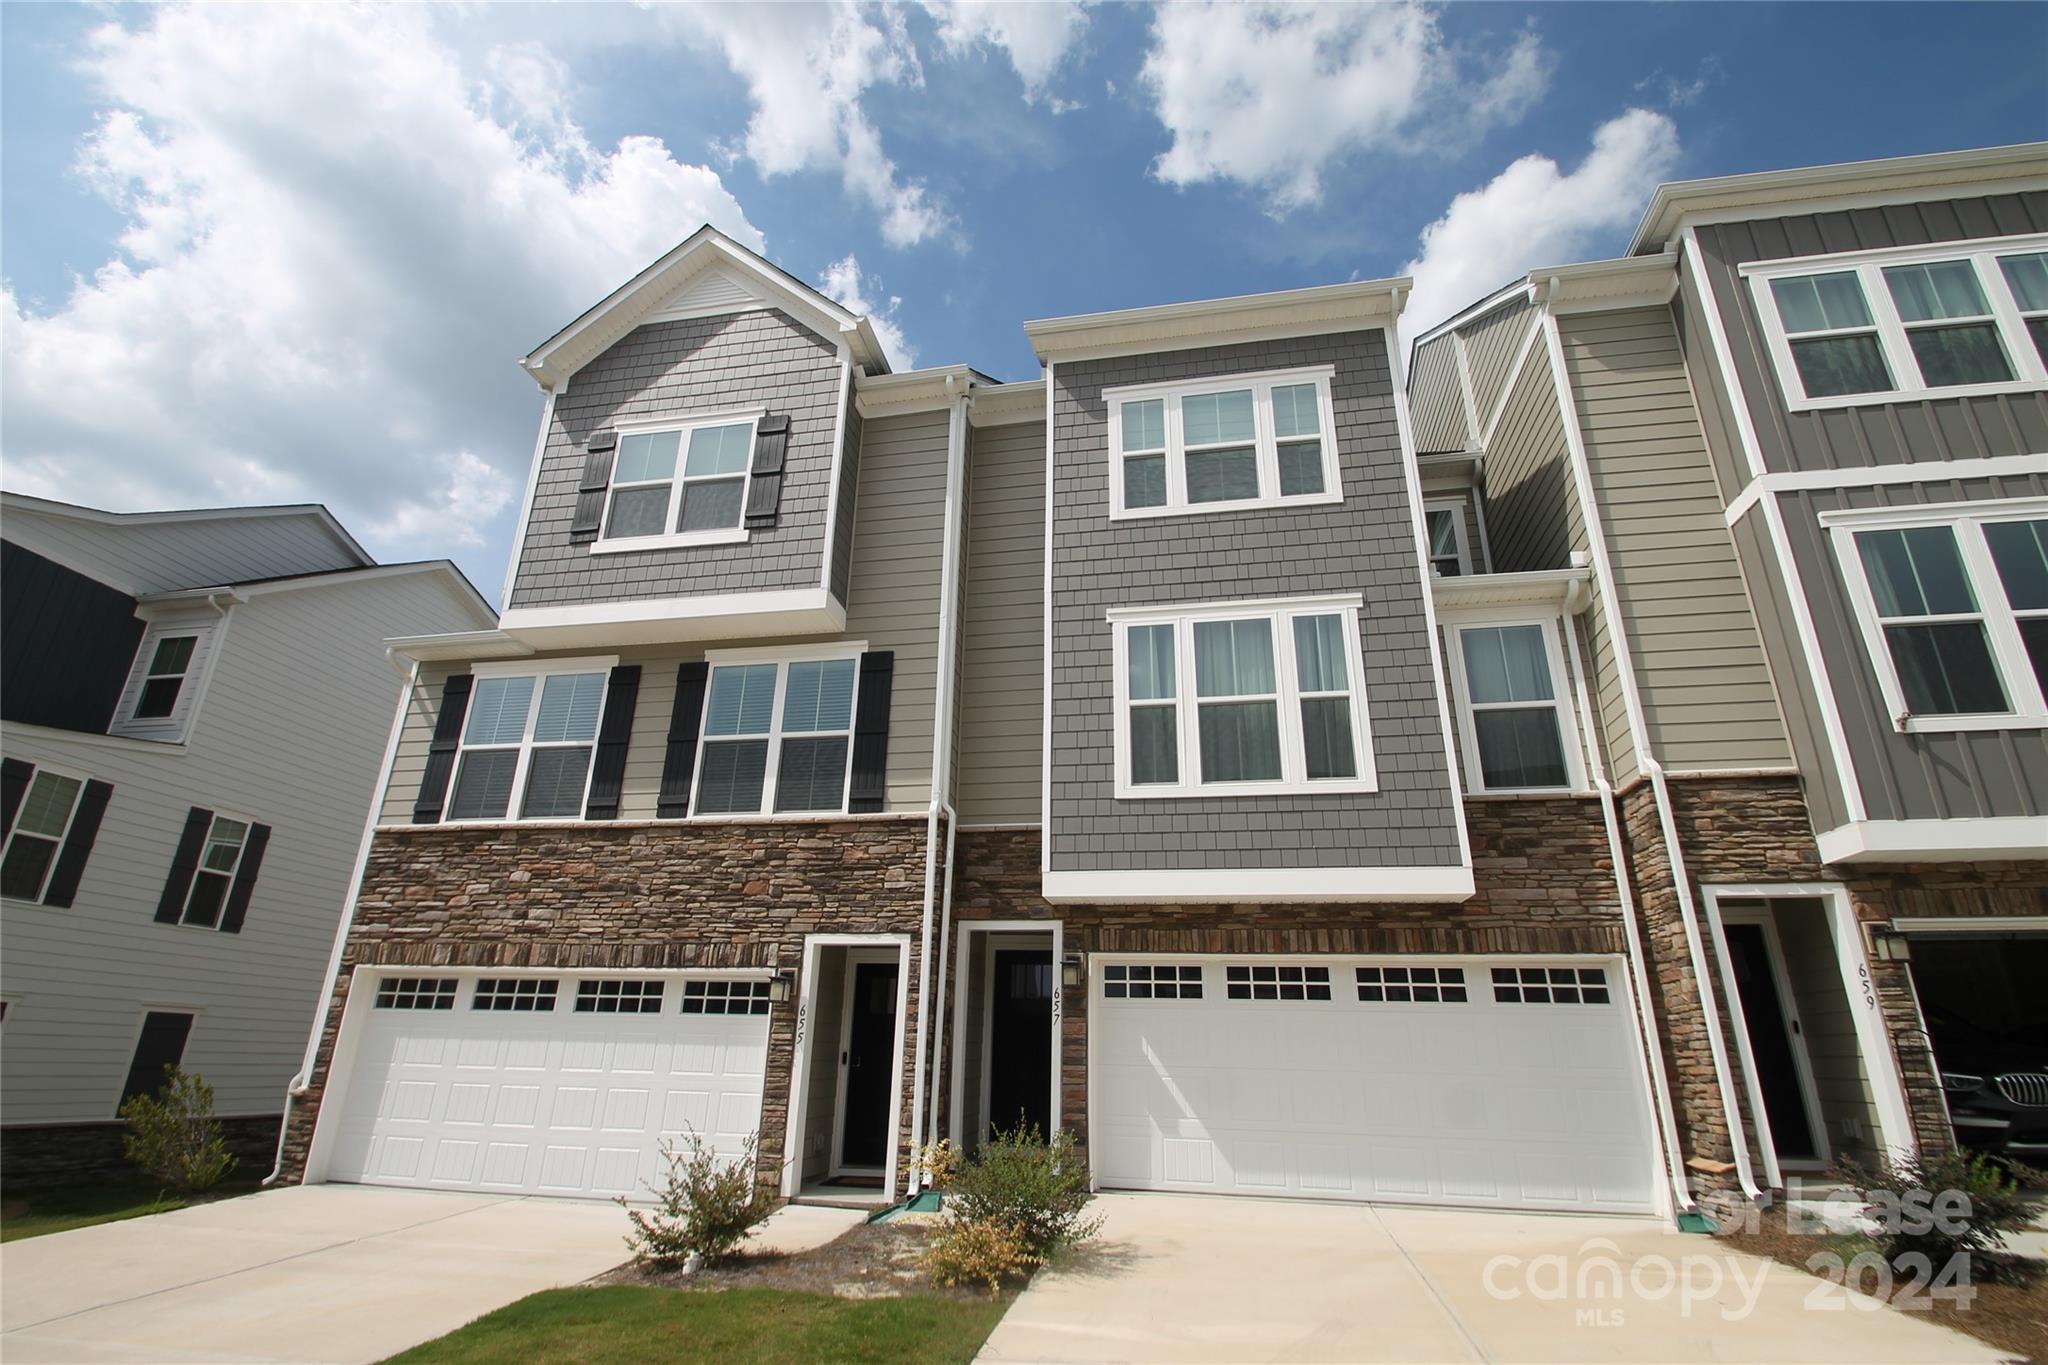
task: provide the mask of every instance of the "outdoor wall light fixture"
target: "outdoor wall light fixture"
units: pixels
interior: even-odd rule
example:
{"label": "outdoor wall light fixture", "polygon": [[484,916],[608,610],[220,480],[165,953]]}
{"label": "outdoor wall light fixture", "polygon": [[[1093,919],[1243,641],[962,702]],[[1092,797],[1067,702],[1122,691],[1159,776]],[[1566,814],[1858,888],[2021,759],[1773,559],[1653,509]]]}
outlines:
{"label": "outdoor wall light fixture", "polygon": [[1888,926],[1880,925],[1870,925],[1867,930],[1870,957],[1877,961],[1911,961],[1910,941],[1905,935]]}
{"label": "outdoor wall light fixture", "polygon": [[1064,955],[1062,963],[1062,985],[1067,988],[1079,988],[1085,982],[1084,959],[1081,953],[1071,953]]}
{"label": "outdoor wall light fixture", "polygon": [[784,1003],[791,1000],[794,978],[791,972],[778,972],[769,981],[769,1000],[774,1003]]}

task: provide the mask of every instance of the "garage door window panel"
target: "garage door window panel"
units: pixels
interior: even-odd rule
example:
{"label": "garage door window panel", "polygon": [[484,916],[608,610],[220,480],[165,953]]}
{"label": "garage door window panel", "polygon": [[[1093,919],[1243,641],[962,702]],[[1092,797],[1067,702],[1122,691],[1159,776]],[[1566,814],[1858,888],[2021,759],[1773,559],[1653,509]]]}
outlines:
{"label": "garage door window panel", "polygon": [[465,720],[448,817],[451,821],[499,821],[511,818],[516,805],[518,820],[578,819],[584,812],[597,733],[611,661],[578,660],[540,671],[487,674],[480,665]]}
{"label": "garage door window panel", "polygon": [[664,983],[658,980],[608,979],[584,980],[578,983],[575,1011],[579,1013],[624,1014],[655,1014],[661,1012],[664,993]]}
{"label": "garage door window panel", "polygon": [[1321,967],[1277,964],[1273,965],[1226,965],[1226,998],[1233,1000],[1270,1001],[1274,1000],[1331,1001],[1329,968]]}
{"label": "garage door window panel", "polygon": [[1493,968],[1491,974],[1495,1000],[1499,1003],[1562,1005],[1605,1005],[1611,1001],[1604,969],[1557,967]]}
{"label": "garage door window panel", "polygon": [[712,668],[703,719],[697,788],[691,809],[694,815],[835,813],[846,810],[858,670],[855,654],[828,658],[717,662]]}
{"label": "garage door window panel", "polygon": [[378,986],[374,1002],[376,1009],[445,1011],[454,1009],[457,987],[456,978],[432,978],[397,977],[383,979]]}
{"label": "garage door window panel", "polygon": [[556,980],[545,978],[482,978],[477,983],[471,1004],[472,1010],[506,1012],[552,1012],[556,1007],[559,984]]}
{"label": "garage door window panel", "polygon": [[1196,1000],[1203,998],[1203,971],[1200,965],[1176,964],[1109,964],[1103,969],[1105,998],[1120,1000],[1178,999]]}
{"label": "garage door window panel", "polygon": [[690,980],[683,983],[681,1005],[681,1012],[685,1014],[716,1015],[768,1015],[770,1008],[770,985],[765,980]]}
{"label": "garage door window panel", "polygon": [[1465,1003],[1468,999],[1463,968],[1457,967],[1365,966],[1354,969],[1358,998],[1363,1003]]}

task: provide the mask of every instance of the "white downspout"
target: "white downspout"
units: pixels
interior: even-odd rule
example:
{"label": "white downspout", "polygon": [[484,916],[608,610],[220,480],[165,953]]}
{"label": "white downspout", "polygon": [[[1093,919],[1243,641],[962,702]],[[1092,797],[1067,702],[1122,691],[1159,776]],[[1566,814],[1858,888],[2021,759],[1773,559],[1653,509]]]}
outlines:
{"label": "white downspout", "polygon": [[963,511],[968,392],[965,377],[948,375],[945,388],[953,400],[949,417],[946,478],[947,494],[943,530],[931,799],[928,810],[925,887],[919,943],[918,1008],[910,1133],[913,1162],[906,1189],[915,1195],[923,1185],[913,1157],[924,1141],[927,1071],[933,1069],[930,1055],[933,921],[938,900],[937,824],[943,814],[948,827],[947,907],[950,911],[951,851],[957,818],[949,800],[958,596]]}
{"label": "white downspout", "polygon": [[[420,664],[415,658],[406,672],[383,755],[381,777],[373,795],[322,983],[301,1068],[289,1081],[274,1167],[261,1183],[267,1186],[277,1181],[282,1169],[285,1143],[295,1100],[307,1092],[317,1061],[319,1045],[332,1002],[333,988],[344,955],[382,806],[388,796],[391,776],[407,713],[417,688]],[[385,659],[395,668],[398,663],[388,646]]]}
{"label": "white downspout", "polygon": [[1662,1040],[1649,987],[1647,967],[1624,853],[1617,799],[1607,776],[1574,619],[1590,605],[1591,594],[1582,581],[1574,581],[1567,592],[1563,625],[1575,688],[1576,701],[1593,781],[1599,794],[1616,889],[1622,913],[1639,1020],[1647,1048],[1654,1100],[1652,1115],[1662,1137],[1665,1171],[1680,1214],[1698,1211],[1684,1168],[1673,1099],[1662,1053]]}
{"label": "white downspout", "polygon": [[[1705,1017],[1709,1043],[1739,1182],[1746,1196],[1753,1202],[1762,1198],[1748,1154],[1748,1145],[1729,1071],[1718,1000],[1706,962],[1693,895],[1664,771],[1653,752],[1625,628],[1616,614],[1609,631],[1625,708],[1641,766],[1650,779],[1696,984]],[[1574,481],[1596,576],[1606,601],[1618,608],[1619,597],[1591,480],[1589,460],[1568,379],[1558,324],[1546,298],[1543,305],[1542,326]]]}

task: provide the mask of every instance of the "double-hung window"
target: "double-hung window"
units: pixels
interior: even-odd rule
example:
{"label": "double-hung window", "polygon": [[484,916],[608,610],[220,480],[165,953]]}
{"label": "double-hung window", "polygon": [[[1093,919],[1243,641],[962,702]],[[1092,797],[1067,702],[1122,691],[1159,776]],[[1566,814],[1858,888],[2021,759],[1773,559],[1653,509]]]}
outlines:
{"label": "double-hung window", "polygon": [[251,823],[216,813],[211,820],[179,923],[210,928],[219,927],[223,909],[242,861],[251,830]]}
{"label": "double-hung window", "polygon": [[1959,730],[2048,723],[2048,499],[1825,515],[1888,707],[1900,730]]}
{"label": "double-hung window", "polygon": [[574,819],[583,814],[611,659],[579,659],[544,666],[478,667],[463,731],[447,817],[451,820]]}
{"label": "double-hung window", "polygon": [[1745,268],[1789,408],[1800,410],[1950,395],[2039,389],[2048,378],[2048,238],[2026,237],[1754,263]]}
{"label": "double-hung window", "polygon": [[206,666],[221,618],[209,608],[203,620],[191,618],[153,623],[140,641],[121,700],[109,728],[112,734],[164,742],[180,742],[185,736],[201,690]]}
{"label": "double-hung window", "polygon": [[830,657],[774,657],[712,654],[691,811],[692,815],[839,812],[847,807],[859,647],[838,645]]}
{"label": "double-hung window", "polygon": [[1330,390],[1333,368],[1326,367],[1104,390],[1109,419],[1111,516],[1115,519],[1333,502],[1340,498]]}
{"label": "double-hung window", "polygon": [[730,542],[746,538],[742,517],[759,413],[720,415],[654,427],[620,429],[601,535],[593,549],[640,549],[673,544]]}
{"label": "double-hung window", "polygon": [[70,828],[85,786],[85,780],[38,766],[30,777],[0,859],[0,895],[13,899],[36,902],[42,901],[59,854]]}
{"label": "double-hung window", "polygon": [[1430,566],[1436,575],[1446,577],[1469,575],[1472,569],[1464,525],[1463,503],[1456,501],[1433,501],[1425,504],[1425,525],[1428,542]]}
{"label": "double-hung window", "polygon": [[1578,790],[1583,786],[1576,734],[1565,702],[1568,695],[1555,619],[1456,621],[1449,624],[1468,788],[1478,792]]}
{"label": "double-hung window", "polygon": [[1373,790],[1375,778],[1365,702],[1358,616],[1360,599],[1355,596],[1121,610],[1111,612],[1116,674],[1116,793],[1119,799]]}

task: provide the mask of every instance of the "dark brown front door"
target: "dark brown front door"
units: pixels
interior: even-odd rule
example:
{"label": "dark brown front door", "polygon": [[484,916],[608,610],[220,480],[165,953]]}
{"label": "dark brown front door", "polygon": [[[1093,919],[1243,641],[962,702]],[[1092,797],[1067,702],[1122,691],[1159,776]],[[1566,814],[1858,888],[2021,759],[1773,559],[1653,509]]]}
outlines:
{"label": "dark brown front door", "polygon": [[892,1070],[897,1000],[898,964],[892,961],[855,963],[847,1048],[841,1164],[848,1167],[884,1167],[889,1137],[891,1099],[894,1093]]}
{"label": "dark brown front door", "polygon": [[1796,1069],[1789,1030],[1797,1027],[1780,995],[1762,924],[1734,923],[1725,926],[1731,968],[1738,990],[1776,1154],[1780,1160],[1814,1160],[1818,1155]]}
{"label": "dark brown front door", "polygon": [[994,952],[991,986],[989,1112],[990,1132],[1035,1126],[1041,1134],[1049,1135],[1052,1052],[1050,1033],[1052,1016],[1053,966],[1050,950]]}

